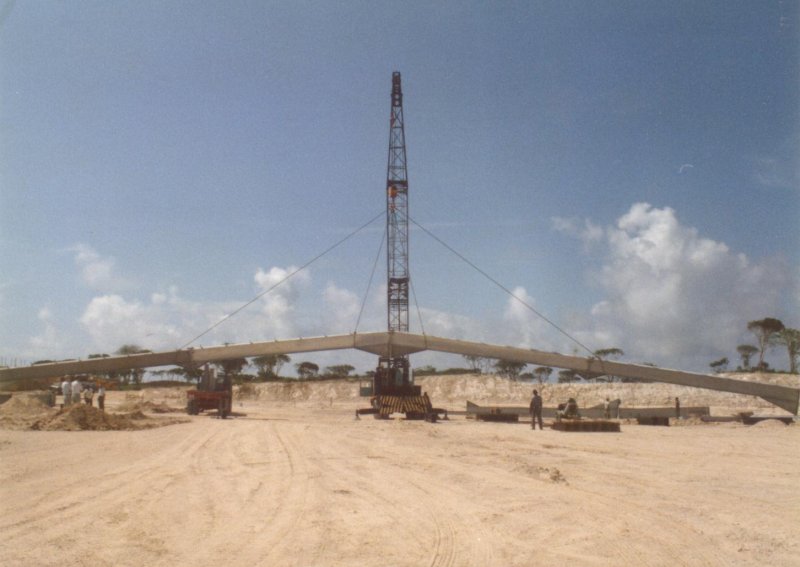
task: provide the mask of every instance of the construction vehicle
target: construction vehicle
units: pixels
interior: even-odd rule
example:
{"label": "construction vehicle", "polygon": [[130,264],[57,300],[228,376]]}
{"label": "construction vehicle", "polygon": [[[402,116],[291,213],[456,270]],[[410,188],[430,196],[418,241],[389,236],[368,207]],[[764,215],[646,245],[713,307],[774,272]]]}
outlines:
{"label": "construction vehicle", "polygon": [[448,419],[447,409],[433,407],[432,403],[427,393],[421,393],[421,387],[413,383],[413,374],[408,364],[408,359],[404,357],[398,357],[393,359],[386,357],[380,357],[378,366],[373,374],[372,387],[361,390],[371,394],[370,407],[356,410],[356,420],[361,415],[371,415],[379,419],[385,419],[395,413],[404,413],[407,419],[415,419],[424,420],[432,423],[437,421],[440,417]]}
{"label": "construction vehicle", "polygon": [[187,414],[196,415],[205,410],[217,410],[219,418],[224,419],[232,412],[232,382],[227,372],[220,375],[206,363],[203,373],[199,379],[197,389],[187,390]]}

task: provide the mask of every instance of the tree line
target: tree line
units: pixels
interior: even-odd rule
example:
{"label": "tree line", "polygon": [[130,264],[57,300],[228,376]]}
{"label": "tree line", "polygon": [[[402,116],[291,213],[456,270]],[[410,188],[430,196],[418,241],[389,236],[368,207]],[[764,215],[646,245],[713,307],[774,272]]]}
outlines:
{"label": "tree line", "polygon": [[[765,360],[765,356],[769,351],[779,347],[785,348],[788,356],[790,374],[798,374],[798,357],[800,353],[800,330],[788,327],[780,319],[767,317],[763,319],[751,321],[747,324],[747,328],[754,336],[756,345],[748,344],[739,344],[736,349],[742,364],[737,366],[736,371],[756,371],[767,372],[772,370]],[[730,362],[726,356],[708,364],[714,372],[723,372],[727,370]],[[758,363],[752,364],[753,358],[758,354]]]}
{"label": "tree line", "polygon": [[[292,361],[290,356],[285,354],[277,354],[250,358],[237,358],[218,361],[212,364],[218,371],[233,377],[235,383],[272,381],[286,379],[279,374],[284,366]],[[345,379],[352,377],[355,367],[348,364],[331,365],[320,371],[318,364],[308,361],[302,361],[294,365],[299,380]],[[172,367],[167,369],[150,371],[152,375],[157,376],[160,380],[193,382],[198,380],[204,371],[202,367],[189,368],[179,367]],[[141,387],[146,372],[145,369],[131,369],[119,371],[113,371],[101,374],[104,378],[117,383],[123,388],[136,388]],[[133,344],[126,344],[115,351],[114,355],[127,355],[153,352]],[[92,354],[87,357],[91,359],[109,357],[109,354]],[[255,371],[247,372],[248,368]]]}

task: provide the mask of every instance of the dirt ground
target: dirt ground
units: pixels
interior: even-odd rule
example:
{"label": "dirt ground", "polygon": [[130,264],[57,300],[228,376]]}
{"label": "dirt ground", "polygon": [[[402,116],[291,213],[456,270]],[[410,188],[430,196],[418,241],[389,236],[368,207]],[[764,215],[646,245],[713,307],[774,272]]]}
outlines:
{"label": "dirt ground", "polygon": [[[182,408],[185,396],[179,388],[108,393],[107,409],[122,425],[82,409],[83,418],[14,398],[0,407],[0,564],[7,566],[179,566],[183,565],[344,566],[354,565],[441,566],[619,565],[624,566],[797,566],[800,548],[800,427],[771,420],[750,427],[735,423],[650,427],[623,422],[620,433],[562,433],[550,430],[532,432],[528,424],[482,423],[457,415],[436,424],[401,420],[354,419],[354,409],[367,405],[357,395],[357,384],[335,383],[260,386],[238,395],[233,419],[217,420],[213,414],[188,417],[168,410]],[[747,409],[763,414],[773,410],[757,399],[650,384],[545,388],[545,404],[574,392],[586,406],[610,396],[663,406],[680,393],[684,406],[708,403],[719,416]],[[422,381],[435,404],[462,411],[466,402],[526,405],[531,387],[487,377],[448,377]]]}

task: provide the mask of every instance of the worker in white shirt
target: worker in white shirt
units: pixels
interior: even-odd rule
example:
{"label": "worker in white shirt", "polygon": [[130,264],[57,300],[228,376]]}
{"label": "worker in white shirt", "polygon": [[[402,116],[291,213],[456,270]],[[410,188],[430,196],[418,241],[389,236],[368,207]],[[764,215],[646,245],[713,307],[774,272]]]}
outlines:
{"label": "worker in white shirt", "polygon": [[66,407],[70,405],[71,401],[71,384],[69,380],[65,376],[65,378],[61,384],[61,386],[63,397],[63,406]]}
{"label": "worker in white shirt", "polygon": [[72,399],[72,404],[80,404],[81,400],[81,396],[82,388],[81,382],[77,378],[71,383]]}

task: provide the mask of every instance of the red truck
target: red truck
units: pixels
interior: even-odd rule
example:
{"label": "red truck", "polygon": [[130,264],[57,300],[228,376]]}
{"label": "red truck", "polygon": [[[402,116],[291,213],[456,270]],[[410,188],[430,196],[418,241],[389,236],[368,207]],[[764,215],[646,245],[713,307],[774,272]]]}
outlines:
{"label": "red truck", "polygon": [[224,419],[231,414],[232,406],[232,382],[227,373],[218,377],[214,370],[206,367],[198,383],[197,389],[187,390],[187,414],[196,415],[205,410],[217,410],[219,418]]}

